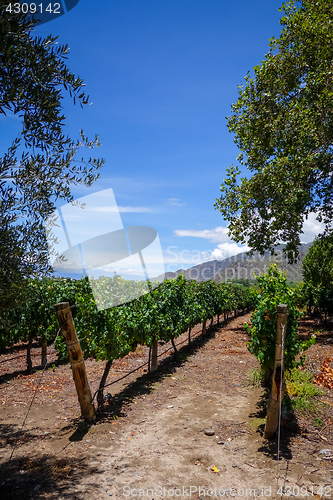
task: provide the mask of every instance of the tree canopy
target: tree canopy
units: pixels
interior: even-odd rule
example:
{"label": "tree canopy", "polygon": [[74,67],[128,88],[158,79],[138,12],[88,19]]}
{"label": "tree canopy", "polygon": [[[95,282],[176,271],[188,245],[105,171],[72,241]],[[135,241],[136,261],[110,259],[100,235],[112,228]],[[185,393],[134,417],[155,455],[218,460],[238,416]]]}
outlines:
{"label": "tree canopy", "polygon": [[321,286],[332,289],[333,285],[333,234],[332,234],[325,238],[316,238],[314,242],[311,246],[307,254],[303,260],[302,265],[304,280],[306,282],[310,282],[314,286]]}
{"label": "tree canopy", "polygon": [[44,221],[55,209],[57,199],[72,202],[71,185],[81,183],[89,187],[98,177],[97,171],[105,160],[94,158],[75,159],[79,148],[90,148],[101,145],[97,136],[90,142],[81,130],[79,139],[73,139],[64,133],[65,121],[62,104],[66,92],[82,106],[88,104],[89,98],[83,90],[83,80],[70,72],[65,63],[69,50],[67,45],[58,45],[57,37],[49,36],[45,38],[33,37],[33,31],[36,23],[23,14],[12,14],[5,10],[6,3],[2,0],[0,4],[0,117],[10,113],[16,115],[21,119],[22,129],[7,151],[3,151],[0,161],[0,308],[8,309],[25,295],[23,284],[27,277],[46,275],[50,272]]}
{"label": "tree canopy", "polygon": [[325,237],[317,237],[311,246],[302,263],[304,282],[300,288],[301,305],[305,304],[309,307],[315,307],[320,311],[325,313],[325,320],[328,313],[331,317],[333,313],[333,268],[332,264],[333,260],[333,233]]}
{"label": "tree canopy", "polygon": [[251,248],[260,252],[272,251],[279,242],[286,242],[288,255],[291,261],[298,251],[304,218],[314,212],[318,221],[325,224],[325,235],[331,231],[333,218],[333,185],[332,181],[333,165],[333,28],[333,3],[326,0],[304,0],[300,2],[290,1],[282,6],[283,16],[280,21],[282,28],[280,39],[270,38],[269,50],[261,64],[253,68],[253,75],[246,74],[245,85],[239,87],[239,98],[232,106],[232,114],[228,119],[228,128],[235,136],[235,142],[240,149],[239,162],[250,171],[251,177],[238,179],[241,169],[232,165],[227,171],[227,176],[221,186],[221,195],[214,205],[229,222],[229,234],[235,241],[248,244]]}

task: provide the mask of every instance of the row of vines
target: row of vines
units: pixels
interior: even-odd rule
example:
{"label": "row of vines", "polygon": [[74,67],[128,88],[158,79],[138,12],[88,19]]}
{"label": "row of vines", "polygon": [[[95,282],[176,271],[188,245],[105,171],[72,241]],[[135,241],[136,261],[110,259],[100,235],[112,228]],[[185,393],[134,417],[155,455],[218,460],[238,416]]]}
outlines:
{"label": "row of vines", "polygon": [[[42,347],[42,367],[46,362],[46,347],[55,340],[59,327],[54,307],[57,303],[68,302],[72,308],[75,327],[84,356],[107,361],[103,377],[104,381],[113,360],[122,358],[141,345],[151,346],[171,342],[175,348],[174,340],[201,322],[205,330],[206,321],[222,315],[226,318],[232,311],[254,309],[250,326],[245,323],[245,328],[249,336],[248,349],[259,361],[269,381],[274,366],[277,305],[282,302],[288,306],[288,318],[285,348],[285,359],[286,369],[293,368],[297,355],[303,352],[314,342],[314,338],[301,342],[297,334],[301,305],[307,302],[307,284],[295,290],[288,288],[285,275],[278,270],[276,265],[272,265],[267,274],[257,278],[256,285],[248,288],[233,284],[189,281],[181,275],[176,279],[166,280],[156,288],[150,287],[150,292],[145,294],[146,282],[124,280],[119,276],[106,279],[101,277],[94,286],[95,298],[92,292],[88,278],[77,280],[66,278],[55,278],[29,281],[31,300],[19,308],[8,311],[0,327],[0,351],[19,343],[27,343],[27,370],[32,373],[31,347],[36,344]],[[59,361],[67,361],[67,348],[60,334],[55,343]],[[121,299],[122,305],[99,311],[96,303],[110,297],[118,304]],[[133,292],[138,298],[125,303],[126,297],[133,297]],[[96,294],[99,287],[102,293]]]}
{"label": "row of vines", "polygon": [[252,302],[254,306],[254,310],[251,317],[251,324],[244,323],[245,329],[249,336],[248,348],[251,353],[255,355],[259,362],[261,367],[263,377],[266,385],[271,385],[271,379],[273,372],[275,361],[277,321],[277,308],[279,304],[283,304],[287,306],[288,313],[284,344],[284,366],[287,371],[298,365],[302,365],[305,359],[305,352],[309,347],[315,343],[315,336],[305,340],[301,340],[298,335],[298,321],[304,314],[303,308],[300,304],[305,300],[301,293],[304,288],[292,289],[287,286],[286,274],[282,272],[278,269],[276,264],[272,264],[267,273],[257,278],[256,283],[259,289],[252,289],[251,294]]}
{"label": "row of vines", "polygon": [[[151,346],[156,342],[164,343],[174,339],[199,323],[203,323],[217,315],[228,315],[231,311],[249,308],[251,304],[250,292],[240,286],[229,284],[218,284],[212,281],[203,282],[187,281],[181,274],[177,279],[165,281],[149,293],[143,294],[145,283],[123,280],[119,275],[107,280],[100,278],[97,283],[102,289],[104,298],[108,287],[109,296],[119,297],[133,296],[133,287],[136,287],[138,298],[120,306],[98,311],[88,279],[74,280],[67,278],[46,279],[29,281],[31,300],[19,308],[8,311],[0,328],[0,350],[21,342],[27,343],[27,363],[28,371],[32,371],[30,348],[37,343],[43,347],[42,365],[46,360],[46,346],[54,341],[59,327],[54,308],[55,303],[68,302],[73,307],[72,312],[76,329],[85,357],[93,357],[97,360],[106,360],[110,361],[124,357],[139,344]],[[67,359],[67,350],[61,335],[56,342],[59,360]]]}

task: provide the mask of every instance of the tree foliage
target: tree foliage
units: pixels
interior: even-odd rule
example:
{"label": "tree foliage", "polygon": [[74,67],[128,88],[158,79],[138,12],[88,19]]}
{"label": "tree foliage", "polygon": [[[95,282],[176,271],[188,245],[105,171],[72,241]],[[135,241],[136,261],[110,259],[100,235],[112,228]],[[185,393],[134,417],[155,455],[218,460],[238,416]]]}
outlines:
{"label": "tree foliage", "polygon": [[309,250],[302,263],[304,282],[300,288],[299,292],[300,298],[300,303],[307,306],[309,310],[313,306],[325,313],[325,317],[333,314],[333,235],[330,235],[325,238],[316,238]]}
{"label": "tree foliage", "polygon": [[314,286],[321,285],[327,288],[333,288],[333,234],[325,238],[316,238],[303,260],[302,265],[303,276],[306,283],[311,281]]}
{"label": "tree foliage", "polygon": [[229,234],[235,241],[248,244],[252,248],[262,253],[266,250],[273,252],[274,247],[281,241],[287,242],[286,250],[291,261],[297,254],[304,218],[315,212],[318,221],[324,223],[326,232],[331,231],[333,218],[333,184],[332,180],[333,166],[333,89],[332,85],[333,65],[333,4],[324,0],[305,0],[298,2],[293,0],[281,6],[284,14],[280,21],[282,28],[280,39],[270,38],[269,50],[261,64],[253,68],[253,75],[246,74],[244,86],[239,86],[239,98],[232,106],[232,114],[228,119],[228,128],[235,136],[235,142],[240,150],[239,163],[250,171],[252,177],[238,179],[240,168],[232,166],[227,170],[227,177],[221,185],[221,197],[216,200],[215,206],[229,222]]}
{"label": "tree foliage", "polygon": [[90,148],[100,145],[97,135],[91,142],[87,139],[81,130],[79,139],[71,139],[65,132],[65,117],[63,113],[63,100],[66,92],[82,106],[87,104],[89,99],[83,90],[83,80],[70,72],[65,63],[69,50],[67,46],[58,45],[57,37],[49,36],[44,39],[33,36],[34,22],[23,14],[11,14],[5,10],[6,3],[1,0],[0,21],[0,116],[11,114],[18,115],[22,124],[22,129],[7,151],[3,151],[0,161],[0,309],[4,310],[12,307],[26,296],[28,288],[23,286],[28,277],[45,275],[50,271],[44,225],[44,221],[55,209],[55,203],[59,198],[68,202],[73,201],[71,185],[81,183],[89,187],[98,176],[97,171],[103,164],[103,160],[82,157],[78,162],[76,158],[79,147]]}

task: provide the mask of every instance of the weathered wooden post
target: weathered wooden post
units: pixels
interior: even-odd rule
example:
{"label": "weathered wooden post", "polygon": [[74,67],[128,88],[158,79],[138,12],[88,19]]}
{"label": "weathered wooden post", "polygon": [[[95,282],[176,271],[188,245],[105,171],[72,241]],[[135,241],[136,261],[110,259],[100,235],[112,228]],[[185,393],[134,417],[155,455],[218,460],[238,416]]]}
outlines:
{"label": "weathered wooden post", "polygon": [[284,353],[282,350],[282,345],[285,346],[285,341],[287,322],[287,306],[282,304],[277,306],[277,330],[276,341],[275,364],[274,368],[271,393],[270,394],[267,411],[267,416],[264,435],[266,439],[272,438],[277,429],[279,419],[280,403],[283,399],[286,387],[284,377]]}
{"label": "weathered wooden post", "polygon": [[43,335],[41,345],[42,349],[41,362],[41,366],[44,368],[46,364],[47,360],[47,340]]}
{"label": "weathered wooden post", "polygon": [[70,308],[68,302],[55,304],[55,308],[58,320],[63,336],[65,340],[70,360],[75,384],[81,409],[81,416],[88,422],[92,422],[96,420],[95,409],[92,403],[92,399],[86,373],[85,365],[79,341],[76,332]]}
{"label": "weathered wooden post", "polygon": [[30,374],[34,373],[33,372],[32,362],[31,357],[31,350],[33,341],[33,337],[32,334],[30,334],[28,339],[27,354],[27,372]]}
{"label": "weathered wooden post", "polygon": [[154,342],[152,345],[151,360],[151,364],[150,371],[152,372],[157,370],[158,366],[158,343],[159,342],[155,341]]}

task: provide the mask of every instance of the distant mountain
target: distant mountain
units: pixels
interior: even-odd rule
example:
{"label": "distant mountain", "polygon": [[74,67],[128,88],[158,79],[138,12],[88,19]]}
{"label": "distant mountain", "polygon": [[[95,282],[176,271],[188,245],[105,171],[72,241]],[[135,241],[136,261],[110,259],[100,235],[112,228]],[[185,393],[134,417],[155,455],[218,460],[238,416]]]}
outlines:
{"label": "distant mountain", "polygon": [[217,272],[214,277],[214,281],[219,282],[231,281],[233,279],[241,279],[239,278],[254,280],[254,273],[259,276],[264,273],[266,273],[270,265],[274,262],[278,263],[278,268],[286,272],[287,274],[287,280],[290,282],[300,282],[303,280],[302,269],[302,262],[312,243],[307,244],[302,244],[299,249],[299,260],[293,264],[289,264],[283,253],[284,244],[276,247],[275,252],[276,255],[272,255],[268,252],[263,256],[256,254],[250,257],[245,253],[243,253],[231,258],[233,261],[228,263],[225,267]]}
{"label": "distant mountain", "polygon": [[267,271],[271,263],[277,262],[279,269],[286,271],[288,281],[293,282],[299,282],[303,280],[302,273],[302,261],[312,243],[302,244],[299,249],[299,260],[294,264],[288,264],[283,252],[284,245],[280,245],[275,248],[275,255],[271,256],[269,252],[262,256],[258,254],[254,254],[251,258],[246,251],[223,260],[215,260],[196,265],[186,270],[180,269],[174,272],[169,272],[165,273],[165,277],[169,279],[176,278],[182,271],[186,279],[193,279],[200,282],[212,279],[219,283],[243,278],[244,279],[254,280],[254,274],[261,275]]}

